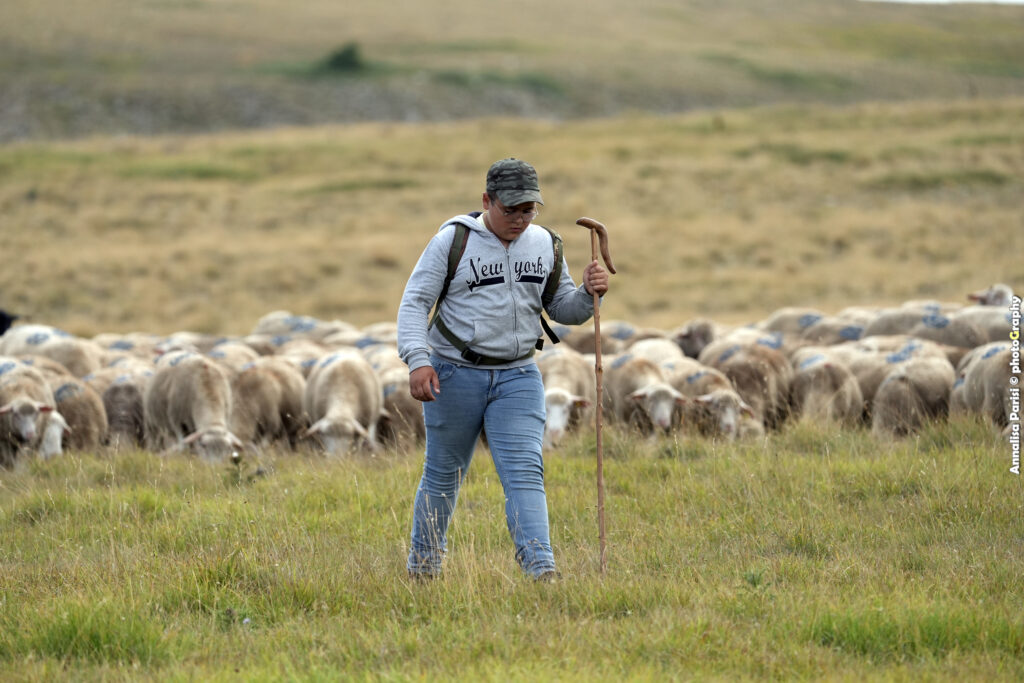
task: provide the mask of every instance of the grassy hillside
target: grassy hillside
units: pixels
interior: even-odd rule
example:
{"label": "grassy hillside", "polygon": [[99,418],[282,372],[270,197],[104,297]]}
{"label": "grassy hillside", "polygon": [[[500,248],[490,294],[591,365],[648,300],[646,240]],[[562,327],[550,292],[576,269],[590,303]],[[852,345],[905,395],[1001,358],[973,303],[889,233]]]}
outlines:
{"label": "grassy hillside", "polygon": [[902,443],[877,442],[864,432],[839,433],[806,426],[771,435],[766,442],[729,445],[702,440],[644,442],[610,430],[605,439],[609,570],[599,573],[592,436],[582,435],[545,459],[553,540],[564,581],[536,586],[518,574],[504,525],[501,486],[485,453],[479,453],[461,495],[444,578],[425,585],[409,584],[404,569],[411,503],[422,460],[414,453],[330,461],[293,455],[267,459],[270,476],[252,478],[178,457],[159,459],[147,453],[71,456],[49,463],[35,462],[0,479],[0,676],[6,680],[524,680],[840,679],[845,680],[1020,680],[1024,672],[1024,622],[1021,615],[1020,479],[1008,474],[1009,448],[981,424],[953,421]]}
{"label": "grassy hillside", "polygon": [[[39,0],[3,4],[0,18],[0,140],[126,132],[145,134],[367,120],[409,121],[511,115],[551,118],[616,115],[633,111],[669,113],[693,109],[787,102],[845,103],[880,100],[987,98],[1024,95],[1024,7],[1001,5],[905,5],[844,0],[792,0],[788,2],[679,0],[519,2],[514,12],[468,0],[371,2],[238,0]],[[327,69],[332,53],[354,47]]]}
{"label": "grassy hillside", "polygon": [[959,103],[773,107],[660,117],[640,116],[561,123],[500,119],[428,124],[372,124],[188,137],[102,138],[78,142],[17,144],[0,147],[0,190],[5,266],[0,272],[0,306],[85,336],[104,331],[202,331],[233,334],[248,332],[260,316],[277,308],[362,325],[394,319],[404,282],[430,235],[450,215],[479,207],[485,171],[493,160],[510,155],[531,160],[539,169],[547,203],[538,221],[563,233],[572,271],[577,275],[590,250],[588,234],[572,222],[585,214],[607,223],[618,272],[602,315],[669,329],[697,315],[733,322],[754,322],[783,305],[808,305],[830,313],[854,304],[891,304],[924,297],[965,303],[965,293],[1002,280],[1021,290],[1024,278],[1019,241],[1024,222],[1020,199],[1024,190],[1024,99]]}

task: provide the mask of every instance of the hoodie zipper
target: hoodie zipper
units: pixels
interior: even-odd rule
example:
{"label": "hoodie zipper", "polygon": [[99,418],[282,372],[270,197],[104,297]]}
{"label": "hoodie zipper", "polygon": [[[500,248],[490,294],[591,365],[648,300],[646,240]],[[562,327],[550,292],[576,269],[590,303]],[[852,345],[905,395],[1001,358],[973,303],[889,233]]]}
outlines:
{"label": "hoodie zipper", "polygon": [[515,352],[512,357],[517,358],[521,355],[518,340],[518,317],[517,304],[513,292],[513,275],[511,265],[511,243],[509,247],[505,247],[506,269],[506,279],[507,291],[511,304],[513,322],[512,333],[512,337],[515,341]]}

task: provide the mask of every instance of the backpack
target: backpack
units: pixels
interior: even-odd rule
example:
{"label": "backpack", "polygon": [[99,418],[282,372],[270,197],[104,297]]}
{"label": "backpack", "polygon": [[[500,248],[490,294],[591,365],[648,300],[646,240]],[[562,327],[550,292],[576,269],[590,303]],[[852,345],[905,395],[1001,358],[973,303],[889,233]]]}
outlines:
{"label": "backpack", "polygon": [[[454,227],[455,231],[449,252],[447,272],[441,291],[435,303],[434,312],[428,325],[428,329],[436,324],[438,329],[447,340],[460,351],[463,358],[476,365],[494,365],[511,362],[507,359],[498,359],[485,356],[470,349],[467,344],[454,335],[440,317],[440,307],[447,294],[451,282],[454,278],[457,267],[467,246],[471,230],[461,222],[455,222]],[[551,236],[554,256],[554,264],[548,275],[542,295],[542,306],[546,307],[553,299],[560,280],[563,258],[563,241],[558,233],[544,226],[538,226],[545,229]],[[559,343],[559,339],[542,315],[540,319],[543,330],[555,345]],[[525,355],[513,360],[521,360],[532,356],[536,350],[542,350],[544,343],[543,338],[538,338],[534,348]]]}

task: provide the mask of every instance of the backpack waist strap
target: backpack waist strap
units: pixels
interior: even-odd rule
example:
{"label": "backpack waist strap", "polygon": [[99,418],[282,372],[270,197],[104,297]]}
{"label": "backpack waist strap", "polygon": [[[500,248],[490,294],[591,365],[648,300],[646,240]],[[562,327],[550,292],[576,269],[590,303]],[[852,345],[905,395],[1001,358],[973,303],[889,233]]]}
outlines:
{"label": "backpack waist strap", "polygon": [[439,315],[436,315],[431,323],[436,325],[438,330],[455,348],[459,350],[463,358],[474,365],[501,365],[526,359],[533,356],[536,349],[532,349],[524,355],[514,359],[501,359],[487,356],[478,353],[469,348],[467,344],[457,337],[445,324]]}

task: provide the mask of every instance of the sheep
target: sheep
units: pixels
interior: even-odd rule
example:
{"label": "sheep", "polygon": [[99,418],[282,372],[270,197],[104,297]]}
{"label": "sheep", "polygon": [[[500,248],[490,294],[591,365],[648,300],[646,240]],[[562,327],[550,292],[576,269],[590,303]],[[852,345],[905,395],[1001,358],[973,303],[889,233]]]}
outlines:
{"label": "sheep", "polygon": [[409,390],[409,367],[401,360],[396,347],[390,344],[375,344],[361,350],[380,380],[383,394],[383,407],[384,413],[378,423],[378,434],[382,441],[396,445],[413,441],[418,443],[425,439],[425,426],[421,402],[413,398]]}
{"label": "sheep", "polygon": [[876,436],[899,436],[914,433],[928,420],[943,418],[948,415],[950,395],[955,375],[953,367],[945,358],[935,357],[912,358],[892,370],[879,387],[875,395],[872,411],[871,432]]}
{"label": "sheep", "polygon": [[245,366],[260,358],[260,354],[253,348],[242,342],[229,340],[217,344],[203,355],[215,360],[228,370],[229,376],[234,376]]}
{"label": "sheep", "polygon": [[825,353],[830,360],[844,364],[853,374],[860,389],[864,405],[863,421],[870,422],[872,405],[876,391],[889,373],[897,366],[911,359],[923,357],[934,357],[949,360],[947,353],[942,346],[930,341],[917,339],[906,335],[882,335],[863,338],[858,341],[824,347],[814,347],[802,349],[794,358],[807,358],[799,354]]}
{"label": "sheep", "polygon": [[10,356],[0,356],[0,467],[10,468],[21,451],[36,448],[46,426],[48,414],[54,411],[55,402],[53,394],[44,377],[39,371]]}
{"label": "sheep", "polygon": [[325,345],[312,339],[291,339],[279,346],[276,355],[289,361],[302,371],[304,376],[308,378],[309,373],[320,359],[329,354],[330,349]]}
{"label": "sheep", "polygon": [[907,334],[921,323],[927,316],[942,315],[936,307],[929,308],[914,306],[901,306],[882,310],[864,328],[862,337],[885,336]]}
{"label": "sheep", "polygon": [[756,325],[760,329],[795,337],[799,336],[809,327],[816,324],[825,317],[823,313],[817,309],[809,307],[784,307],[777,310]]}
{"label": "sheep", "polygon": [[721,371],[702,364],[694,358],[685,357],[680,360],[665,362],[661,366],[667,382],[687,399],[678,412],[683,429],[694,429],[702,435],[719,436],[734,439],[744,432],[744,423],[755,417],[753,411],[735,390],[731,382]]}
{"label": "sheep", "polygon": [[[721,348],[718,341],[712,343],[701,352],[701,362],[717,369],[729,378],[736,391],[766,428],[779,428],[787,417],[790,387],[793,371],[788,359],[780,349],[771,345],[771,338],[759,338],[752,342],[729,344]],[[728,342],[728,337],[720,341]]]}
{"label": "sheep", "polygon": [[950,401],[950,410],[951,414],[974,413],[983,416],[999,428],[1003,428],[1009,423],[1010,409],[1010,387],[1012,347],[1009,342],[994,342],[979,347],[963,360],[958,369]]}
{"label": "sheep", "polygon": [[594,366],[588,363],[583,355],[569,347],[549,350],[539,355],[536,362],[541,374],[545,392],[545,406],[546,416],[543,441],[544,448],[554,448],[560,444],[565,435],[593,418],[597,396]]}
{"label": "sheep", "polygon": [[[574,326],[567,326],[555,325],[551,327],[565,345],[583,354],[595,353],[597,340],[594,325]],[[621,352],[626,347],[622,340],[613,336],[617,329],[614,320],[601,323],[601,333],[600,342],[603,353],[614,354]]]}
{"label": "sheep", "polygon": [[810,345],[830,345],[859,340],[864,334],[864,325],[848,318],[837,316],[825,316],[805,328],[800,334],[798,343]]}
{"label": "sheep", "polygon": [[613,358],[604,373],[603,390],[603,408],[614,421],[637,429],[642,433],[653,435],[656,430],[667,432],[673,428],[675,407],[685,405],[686,399],[682,394],[667,383],[660,366],[649,360],[625,353]]}
{"label": "sheep", "polygon": [[287,311],[279,310],[267,314],[259,319],[251,334],[284,335],[307,338],[319,341],[333,334],[342,333],[358,332],[358,328],[350,324],[339,321],[325,321],[309,316],[294,315]]}
{"label": "sheep", "polygon": [[239,460],[238,452],[245,446],[227,427],[232,401],[230,385],[226,370],[215,361],[196,354],[186,354],[157,369],[149,380],[144,393],[145,440],[149,449],[165,452],[190,448],[208,462],[222,461],[229,457],[235,462]]}
{"label": "sheep", "polygon": [[909,330],[908,335],[920,339],[925,339],[945,345],[966,348],[973,348],[988,341],[988,333],[983,331],[976,325],[964,317],[950,317],[940,314],[930,314],[922,317],[921,321]]}
{"label": "sheep", "polygon": [[979,305],[997,307],[1007,310],[1013,299],[1013,290],[1009,285],[1002,283],[997,283],[984,290],[980,290],[969,294],[968,299],[975,302]]}
{"label": "sheep", "polygon": [[42,375],[47,378],[68,378],[73,376],[69,370],[61,363],[48,357],[34,354],[20,354],[16,357],[23,363],[29,365],[39,370]]}
{"label": "sheep", "polygon": [[650,337],[633,342],[627,347],[625,352],[637,357],[645,358],[659,365],[667,362],[680,361],[687,357],[677,343],[665,337]]}
{"label": "sheep", "polygon": [[231,380],[232,406],[229,422],[230,431],[246,444],[261,445],[277,442],[284,443],[291,449],[295,448],[301,431],[308,425],[303,409],[303,397],[306,381],[300,370],[285,359],[273,356],[261,357],[242,367]]}
{"label": "sheep", "polygon": [[142,447],[145,437],[144,399],[146,375],[123,374],[116,378],[103,392],[101,396],[108,420],[107,441],[108,447],[115,451],[128,447]]}
{"label": "sheep", "polygon": [[89,386],[81,380],[71,377],[60,379],[50,379],[48,382],[55,400],[55,408],[63,417],[68,425],[69,433],[63,444],[65,448],[77,451],[95,451],[106,439],[108,427],[108,419],[102,398]]}
{"label": "sheep", "polygon": [[784,353],[792,348],[792,339],[778,332],[771,332],[748,326],[733,329],[721,335],[706,345],[697,356],[698,361],[706,365],[714,366],[716,361],[724,355],[732,355],[738,348],[757,346],[780,351]]}
{"label": "sheep", "polygon": [[951,315],[952,319],[973,325],[981,332],[986,342],[999,342],[1007,340],[1012,330],[1012,324],[1009,308],[1013,298],[1013,290],[1006,284],[996,284],[984,290],[977,291],[969,294],[967,298],[976,303],[962,308]]}
{"label": "sheep", "polygon": [[105,365],[110,365],[112,357],[120,355],[129,355],[150,362],[157,354],[157,347],[164,339],[158,335],[138,332],[124,334],[112,333],[101,333],[92,337],[92,341],[99,345],[106,352]]}
{"label": "sheep", "polygon": [[9,356],[30,355],[44,356],[60,363],[76,377],[82,377],[102,367],[104,349],[91,340],[75,337],[57,328],[41,325],[24,325],[12,328],[0,338],[0,354]]}
{"label": "sheep", "polygon": [[815,351],[794,354],[794,373],[790,389],[790,402],[793,413],[799,420],[833,423],[851,428],[862,421],[865,410],[865,402],[860,387],[853,372],[840,359]]}
{"label": "sheep", "polygon": [[318,362],[308,376],[303,405],[313,424],[303,432],[303,437],[317,437],[328,454],[341,454],[354,450],[360,445],[365,445],[372,453],[378,449],[376,434],[378,422],[383,413],[383,393],[380,381],[370,364],[357,349],[343,349],[327,355]]}
{"label": "sheep", "polygon": [[686,356],[693,358],[698,358],[702,350],[710,343],[724,334],[725,330],[715,322],[704,318],[697,318],[682,325],[670,333],[669,337],[678,344]]}

